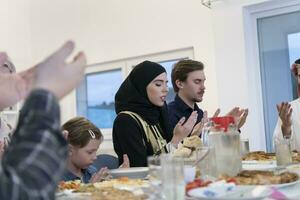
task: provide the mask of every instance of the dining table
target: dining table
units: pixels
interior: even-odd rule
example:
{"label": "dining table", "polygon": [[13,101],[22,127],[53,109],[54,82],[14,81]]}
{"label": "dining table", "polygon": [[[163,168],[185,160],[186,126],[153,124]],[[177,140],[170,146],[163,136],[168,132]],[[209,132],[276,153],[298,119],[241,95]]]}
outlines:
{"label": "dining table", "polygon": [[[264,197],[251,198],[247,197],[241,197],[236,199],[246,200],[256,199],[256,200],[260,199],[264,200],[287,199],[300,199],[300,180],[298,180],[293,182],[285,184],[275,185],[266,185],[265,187],[269,188],[271,192],[270,192],[268,196]],[[246,170],[287,170],[296,173],[300,175],[300,164],[296,163],[286,166],[282,167],[282,166],[278,167],[275,161],[261,162],[257,162],[243,161],[242,167]],[[93,200],[90,195],[86,194],[75,194],[70,192],[69,194],[58,194],[56,198],[58,200]],[[211,198],[203,198],[207,200],[230,200],[230,197],[223,196],[225,197]],[[202,198],[193,197],[186,196],[184,200],[201,200]],[[253,185],[255,186],[251,186],[252,189],[258,186]],[[148,198],[151,200],[154,198]],[[123,199],[118,199],[121,200]]]}

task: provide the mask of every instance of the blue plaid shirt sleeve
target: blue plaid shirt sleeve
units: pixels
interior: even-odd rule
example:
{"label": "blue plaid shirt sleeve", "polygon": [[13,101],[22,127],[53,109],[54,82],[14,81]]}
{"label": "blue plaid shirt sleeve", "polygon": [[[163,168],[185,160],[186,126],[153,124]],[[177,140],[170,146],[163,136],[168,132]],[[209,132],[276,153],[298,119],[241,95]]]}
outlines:
{"label": "blue plaid shirt sleeve", "polygon": [[0,169],[0,200],[16,200],[55,199],[55,191],[59,180],[60,180],[65,168],[67,153],[67,144],[61,133],[60,126],[60,112],[58,102],[53,94],[44,90],[35,90],[28,97],[21,111],[18,124],[9,146],[3,157]]}

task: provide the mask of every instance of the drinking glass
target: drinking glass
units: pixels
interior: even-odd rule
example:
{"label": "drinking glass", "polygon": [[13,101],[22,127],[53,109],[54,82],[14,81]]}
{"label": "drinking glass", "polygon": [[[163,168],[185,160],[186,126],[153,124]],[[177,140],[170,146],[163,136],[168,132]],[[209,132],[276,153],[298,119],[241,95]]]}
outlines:
{"label": "drinking glass", "polygon": [[290,139],[286,139],[284,138],[283,140],[279,140],[275,141],[275,146],[276,158],[277,164],[278,166],[283,165],[284,165],[288,164],[292,162],[291,142]]}
{"label": "drinking glass", "polygon": [[150,187],[148,191],[145,192],[148,194],[148,199],[150,200],[163,199],[162,196],[162,190],[161,171],[161,166],[160,157],[158,156],[150,156],[152,157],[148,157],[147,161],[148,161],[149,174],[148,174],[150,185]]}
{"label": "drinking glass", "polygon": [[[197,163],[197,166],[200,170],[201,178],[206,179],[211,179],[215,177],[217,177],[217,166],[216,161],[215,148],[213,147],[202,147],[197,151],[197,155],[198,159],[202,159]],[[207,155],[204,157],[202,156]]]}
{"label": "drinking glass", "polygon": [[148,157],[148,161],[149,175],[149,179],[155,181],[159,181],[161,176],[161,166],[160,157],[158,156],[150,156],[152,157]]}
{"label": "drinking glass", "polygon": [[250,150],[249,149],[249,139],[241,139],[241,155],[242,157],[247,155],[248,154]]}
{"label": "drinking glass", "polygon": [[163,155],[161,155],[161,171],[162,185],[163,195],[164,199],[169,200],[184,200],[185,194],[185,188],[184,173],[183,169],[184,163],[183,159],[177,158],[167,154]]}

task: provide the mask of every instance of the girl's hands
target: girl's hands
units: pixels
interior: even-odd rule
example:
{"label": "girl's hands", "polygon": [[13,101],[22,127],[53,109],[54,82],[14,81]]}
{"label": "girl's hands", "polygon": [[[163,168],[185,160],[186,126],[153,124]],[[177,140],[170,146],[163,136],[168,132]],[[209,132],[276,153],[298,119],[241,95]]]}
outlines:
{"label": "girl's hands", "polygon": [[90,183],[94,183],[109,179],[111,178],[110,173],[109,175],[109,171],[107,167],[103,167],[105,168],[102,168],[96,173],[91,177],[90,182]]}

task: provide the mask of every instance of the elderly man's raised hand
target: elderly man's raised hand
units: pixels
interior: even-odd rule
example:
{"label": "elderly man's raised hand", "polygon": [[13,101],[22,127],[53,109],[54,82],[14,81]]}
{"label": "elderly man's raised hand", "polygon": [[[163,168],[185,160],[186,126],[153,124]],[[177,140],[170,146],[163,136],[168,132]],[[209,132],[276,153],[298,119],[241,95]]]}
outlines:
{"label": "elderly man's raised hand", "polygon": [[39,88],[48,90],[52,92],[59,98],[63,97],[76,87],[83,77],[86,64],[86,60],[85,55],[81,52],[76,55],[71,62],[67,63],[66,60],[74,50],[74,43],[70,41],[65,43],[62,47],[51,55],[46,59],[32,68],[22,73],[30,88]]}
{"label": "elderly man's raised hand", "polygon": [[[44,89],[48,90],[56,95],[59,99],[63,97],[69,93],[80,82],[83,77],[86,64],[86,60],[85,55],[81,52],[76,55],[71,62],[66,62],[66,60],[70,55],[74,49],[74,43],[70,41],[65,43],[62,47],[51,55],[46,59],[40,63],[33,67],[20,73],[14,74],[0,74],[0,91],[1,95],[0,102],[0,110],[4,108],[12,105],[16,103],[20,100],[24,98],[34,89]],[[0,65],[2,65],[8,60],[6,53],[1,52],[0,55]]]}
{"label": "elderly man's raised hand", "polygon": [[282,122],[281,129],[282,129],[282,133],[284,137],[290,137],[291,133],[292,119],[292,113],[293,111],[290,104],[287,102],[283,102],[277,105],[276,105],[278,113],[279,116]]}

